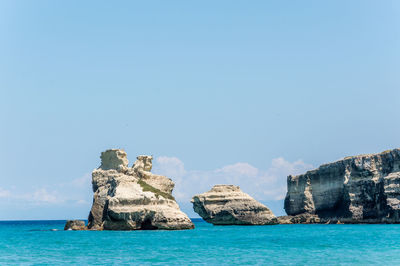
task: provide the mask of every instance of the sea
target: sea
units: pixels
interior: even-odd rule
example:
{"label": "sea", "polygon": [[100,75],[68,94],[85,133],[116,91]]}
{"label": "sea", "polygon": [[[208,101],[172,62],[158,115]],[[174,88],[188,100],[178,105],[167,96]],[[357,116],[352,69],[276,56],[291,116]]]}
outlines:
{"label": "sea", "polygon": [[63,231],[65,220],[53,221],[0,221],[0,265],[233,265],[400,265],[400,225],[284,225],[262,226],[214,226],[199,219],[194,219],[195,229],[179,231]]}

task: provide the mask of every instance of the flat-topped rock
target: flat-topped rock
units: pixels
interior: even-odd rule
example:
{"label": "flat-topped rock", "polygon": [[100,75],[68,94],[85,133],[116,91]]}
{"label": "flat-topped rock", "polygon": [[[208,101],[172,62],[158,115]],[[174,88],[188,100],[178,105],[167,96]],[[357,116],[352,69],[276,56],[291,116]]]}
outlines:
{"label": "flat-topped rock", "polygon": [[400,223],[400,149],[393,149],[382,153],[353,156],[331,163],[322,165],[318,168],[297,176],[289,176],[287,180],[288,190],[285,200],[285,209],[288,215],[295,216],[306,214],[317,215],[321,223]]}
{"label": "flat-topped rock", "polygon": [[194,226],[190,219],[181,211],[172,194],[174,184],[171,179],[164,176],[155,175],[150,172],[152,167],[152,156],[140,155],[137,159],[133,166],[129,169],[126,153],[121,150],[108,150],[101,155],[102,162],[100,167],[92,172],[92,184],[94,193],[92,208],[89,215],[89,219],[88,228],[92,230],[150,230],[160,229],[169,230],[192,229]]}
{"label": "flat-topped rock", "polygon": [[211,190],[202,194],[196,195],[192,198],[193,207],[195,212],[199,214],[205,221],[217,225],[259,225],[276,224],[277,220],[275,216],[269,208],[254,199],[247,194],[241,191],[239,186],[229,185],[215,185]]}

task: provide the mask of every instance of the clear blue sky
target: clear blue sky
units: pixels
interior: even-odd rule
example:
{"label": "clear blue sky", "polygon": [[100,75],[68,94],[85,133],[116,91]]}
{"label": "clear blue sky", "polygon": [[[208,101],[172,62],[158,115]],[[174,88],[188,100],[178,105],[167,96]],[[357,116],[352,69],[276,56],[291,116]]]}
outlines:
{"label": "clear blue sky", "polygon": [[[349,155],[378,152],[400,146],[400,1],[120,1],[11,1],[0,1],[0,219],[28,219],[85,218],[89,210],[91,193],[87,177],[99,164],[99,153],[108,148],[125,148],[132,163],[137,154],[152,154],[157,158],[176,158],[186,169],[178,174],[183,178],[194,178],[192,173],[209,174],[239,163],[249,171],[230,181],[246,185],[246,175],[253,168],[270,174],[278,157],[291,165],[298,160],[314,167]],[[273,200],[256,193],[270,189],[267,185],[249,189],[261,200]],[[159,160],[156,169],[174,173],[165,163],[177,161]],[[290,167],[277,176],[283,184]],[[214,177],[210,177],[204,187],[212,187]],[[85,184],[79,188],[80,180]]]}

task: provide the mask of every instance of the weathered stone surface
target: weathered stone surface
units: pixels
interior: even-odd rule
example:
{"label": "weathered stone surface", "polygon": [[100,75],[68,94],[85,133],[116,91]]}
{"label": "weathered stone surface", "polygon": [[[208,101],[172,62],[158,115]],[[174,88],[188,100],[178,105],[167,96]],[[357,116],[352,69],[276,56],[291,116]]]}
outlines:
{"label": "weathered stone surface", "polygon": [[347,157],[336,162],[322,165],[317,169],[309,171],[302,175],[288,177],[288,191],[285,200],[285,209],[288,215],[294,216],[305,213],[318,215],[321,223],[400,223],[399,215],[400,201],[400,149],[395,149],[376,154],[372,154]]}
{"label": "weathered stone surface", "polygon": [[320,218],[316,215],[314,214],[304,213],[294,216],[281,216],[277,217],[279,225],[280,224],[310,224],[319,223],[321,222]]}
{"label": "weathered stone surface", "polygon": [[114,169],[119,170],[126,169],[128,166],[129,161],[128,161],[126,152],[122,150],[118,149],[112,149],[108,150],[105,150],[107,151],[101,153],[101,164],[100,169],[105,170]]}
{"label": "weathered stone surface", "polygon": [[273,213],[268,208],[251,197],[247,194],[242,192],[238,186],[230,185],[215,185],[211,190],[202,194],[196,195],[192,198],[193,207],[195,212],[196,212],[206,221],[215,225],[257,225],[276,224],[277,220]]}
{"label": "weathered stone surface", "polygon": [[194,228],[193,224],[186,214],[180,211],[179,207],[172,195],[174,184],[171,179],[163,176],[155,175],[150,172],[152,167],[152,157],[143,155],[138,157],[133,167],[129,168],[127,164],[126,153],[120,150],[109,150],[101,154],[102,163],[100,167],[92,172],[92,183],[94,194],[92,208],[89,215],[89,219],[88,228],[92,230],[137,230],[158,229],[173,230]]}
{"label": "weathered stone surface", "polygon": [[151,156],[141,155],[139,156],[138,156],[136,161],[134,164],[133,168],[134,174],[135,174],[145,182],[150,185],[159,190],[166,193],[171,194],[174,187],[174,184],[172,180],[164,176],[157,175],[153,174],[150,172],[152,168],[152,161],[153,157]]}
{"label": "weathered stone surface", "polygon": [[87,228],[84,221],[78,220],[68,220],[65,225],[64,230],[87,230]]}

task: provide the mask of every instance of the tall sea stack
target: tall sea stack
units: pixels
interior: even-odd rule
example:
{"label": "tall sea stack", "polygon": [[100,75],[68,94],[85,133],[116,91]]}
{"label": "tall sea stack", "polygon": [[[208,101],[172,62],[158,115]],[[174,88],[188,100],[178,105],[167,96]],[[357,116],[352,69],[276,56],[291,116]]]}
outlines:
{"label": "tall sea stack", "polygon": [[152,166],[152,156],[143,155],[138,157],[132,168],[128,166],[128,161],[126,152],[118,149],[106,150],[101,155],[101,166],[92,172],[93,199],[93,203],[88,220],[88,228],[92,230],[135,230],[162,229],[169,230],[192,229],[194,226],[190,219],[181,211],[172,194],[174,184],[172,180],[166,177],[150,173]]}

